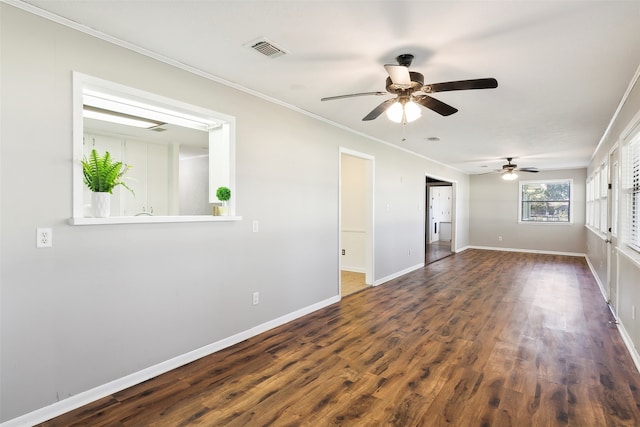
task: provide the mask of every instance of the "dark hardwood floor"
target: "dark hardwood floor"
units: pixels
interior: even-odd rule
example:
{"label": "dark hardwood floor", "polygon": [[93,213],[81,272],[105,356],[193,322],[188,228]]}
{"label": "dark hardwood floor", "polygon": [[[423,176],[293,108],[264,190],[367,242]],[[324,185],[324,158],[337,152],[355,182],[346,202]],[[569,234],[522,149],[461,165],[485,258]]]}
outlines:
{"label": "dark hardwood floor", "polygon": [[437,241],[425,245],[425,265],[439,260],[445,257],[452,255],[453,253],[451,250],[451,241]]}
{"label": "dark hardwood floor", "polygon": [[357,293],[333,305],[173,371],[49,421],[43,426],[189,426],[328,426],[333,425],[384,426],[640,426],[640,379],[584,259],[577,257],[470,250],[446,258],[383,285]]}

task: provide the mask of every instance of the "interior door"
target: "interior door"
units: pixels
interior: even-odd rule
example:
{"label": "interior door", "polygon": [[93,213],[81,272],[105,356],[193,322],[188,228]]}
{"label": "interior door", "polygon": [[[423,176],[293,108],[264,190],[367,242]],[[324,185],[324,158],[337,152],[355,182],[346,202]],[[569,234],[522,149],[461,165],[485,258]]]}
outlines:
{"label": "interior door", "polygon": [[610,308],[617,316],[618,306],[618,267],[617,257],[618,215],[620,180],[620,169],[619,164],[620,160],[618,147],[614,147],[609,154],[609,160],[608,195],[607,199],[608,203],[607,212],[608,221],[607,236],[607,282]]}

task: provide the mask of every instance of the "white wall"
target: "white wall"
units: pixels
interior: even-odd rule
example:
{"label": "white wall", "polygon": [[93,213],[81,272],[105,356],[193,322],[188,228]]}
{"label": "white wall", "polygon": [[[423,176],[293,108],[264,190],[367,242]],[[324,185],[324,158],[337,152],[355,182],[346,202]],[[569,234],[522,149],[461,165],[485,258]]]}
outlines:
{"label": "white wall", "polygon": [[[519,179],[514,181],[504,181],[499,174],[472,175],[471,180],[470,208],[472,213],[470,221],[470,245],[474,246],[582,254],[586,253],[585,216],[585,191],[586,169],[574,169],[570,170],[547,171],[531,174],[521,173]],[[552,179],[573,179],[572,209],[573,215],[573,223],[560,225],[530,224],[518,224],[519,180],[550,180]],[[498,236],[502,236],[501,242]]]}
{"label": "white wall", "polygon": [[[1,70],[1,146],[0,359],[0,421],[8,420],[153,366],[302,310],[338,300],[338,206],[339,146],[375,156],[375,280],[380,280],[419,265],[424,260],[424,177],[428,174],[456,182],[457,229],[456,242],[459,248],[468,245],[469,187],[467,176],[446,167],[343,130],[299,113],[35,16],[0,3]],[[70,226],[67,222],[72,213],[72,74],[73,70],[238,117],[236,207],[243,220],[236,222]],[[53,228],[53,249],[35,249],[35,229],[41,225]],[[260,291],[260,305],[251,305],[251,292]],[[252,220],[260,221],[260,233],[252,233]]]}

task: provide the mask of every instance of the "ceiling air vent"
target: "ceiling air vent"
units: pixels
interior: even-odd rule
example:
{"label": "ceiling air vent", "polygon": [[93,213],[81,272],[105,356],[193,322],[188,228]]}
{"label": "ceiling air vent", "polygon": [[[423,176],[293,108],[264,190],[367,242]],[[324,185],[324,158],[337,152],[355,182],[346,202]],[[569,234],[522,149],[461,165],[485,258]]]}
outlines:
{"label": "ceiling air vent", "polygon": [[266,56],[271,58],[275,58],[286,54],[287,52],[283,49],[275,45],[275,44],[264,38],[255,40],[244,45]]}

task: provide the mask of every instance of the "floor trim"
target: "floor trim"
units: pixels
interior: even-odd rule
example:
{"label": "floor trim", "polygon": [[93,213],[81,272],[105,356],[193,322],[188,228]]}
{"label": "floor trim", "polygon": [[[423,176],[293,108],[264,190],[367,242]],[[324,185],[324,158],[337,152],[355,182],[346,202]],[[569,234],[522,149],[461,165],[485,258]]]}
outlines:
{"label": "floor trim", "polygon": [[587,254],[585,258],[591,272],[599,288],[604,300],[608,307],[615,321],[618,330],[638,372],[640,372],[640,356],[633,342],[624,325],[612,308],[609,302],[607,293],[605,288]]}
{"label": "floor trim", "polygon": [[411,272],[424,267],[425,266],[424,262],[423,262],[413,266],[390,275],[377,280],[374,282],[373,286],[378,286],[389,281]]}
{"label": "floor trim", "polygon": [[340,301],[340,296],[338,295],[264,323],[234,335],[189,352],[94,388],[77,394],[55,403],[7,421],[1,423],[0,427],[19,427],[30,426],[41,423],[105,397],[165,373],[250,338]]}
{"label": "floor trim", "polygon": [[637,370],[640,372],[640,355],[636,349],[630,336],[626,330],[622,322],[618,321],[617,323],[617,327],[625,345],[627,348]]}
{"label": "floor trim", "polygon": [[513,248],[497,247],[481,246],[476,246],[470,245],[465,247],[460,251],[468,249],[491,250],[498,251],[515,252],[534,253],[554,255],[574,256],[581,257],[586,257],[586,253],[564,252],[560,251],[538,250],[527,249]]}

